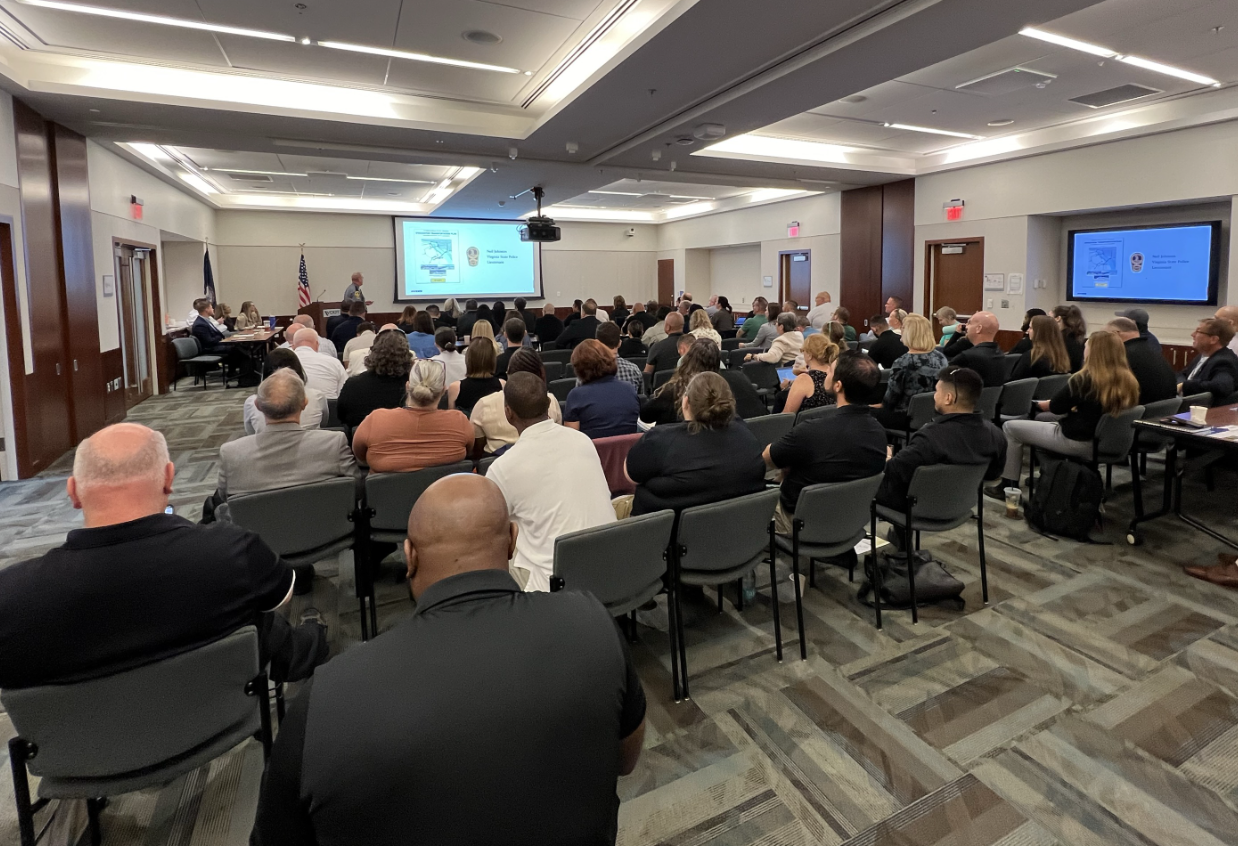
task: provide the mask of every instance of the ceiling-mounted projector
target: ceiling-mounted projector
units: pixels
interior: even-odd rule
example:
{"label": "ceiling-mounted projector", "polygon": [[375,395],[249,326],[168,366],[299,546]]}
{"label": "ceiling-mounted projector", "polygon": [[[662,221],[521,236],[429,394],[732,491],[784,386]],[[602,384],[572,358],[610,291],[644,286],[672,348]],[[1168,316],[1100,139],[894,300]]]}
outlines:
{"label": "ceiling-mounted projector", "polygon": [[537,214],[528,218],[526,226],[520,228],[520,237],[523,242],[556,242],[561,240],[561,231],[553,219],[541,215],[541,207],[544,191],[541,186],[535,186],[531,190],[536,200],[537,206]]}

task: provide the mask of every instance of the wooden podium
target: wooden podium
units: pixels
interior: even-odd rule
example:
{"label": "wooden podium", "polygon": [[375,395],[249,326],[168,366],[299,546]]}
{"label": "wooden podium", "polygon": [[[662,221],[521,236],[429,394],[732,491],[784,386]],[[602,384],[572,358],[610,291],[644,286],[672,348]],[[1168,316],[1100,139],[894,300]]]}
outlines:
{"label": "wooden podium", "polygon": [[320,336],[326,337],[326,330],[327,318],[339,314],[340,310],[338,305],[332,305],[318,301],[298,309],[298,315],[304,314],[310,316],[313,320]]}

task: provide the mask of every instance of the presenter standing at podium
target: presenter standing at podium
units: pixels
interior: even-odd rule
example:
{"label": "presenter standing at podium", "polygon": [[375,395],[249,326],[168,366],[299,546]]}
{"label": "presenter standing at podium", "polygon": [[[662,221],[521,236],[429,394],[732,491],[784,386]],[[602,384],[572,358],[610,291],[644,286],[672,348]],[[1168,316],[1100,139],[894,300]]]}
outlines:
{"label": "presenter standing at podium", "polygon": [[361,291],[363,283],[363,275],[359,272],[354,272],[351,277],[351,284],[346,288],[341,305],[341,311],[347,314],[347,311],[354,302],[362,302],[369,306],[373,301],[366,301]]}

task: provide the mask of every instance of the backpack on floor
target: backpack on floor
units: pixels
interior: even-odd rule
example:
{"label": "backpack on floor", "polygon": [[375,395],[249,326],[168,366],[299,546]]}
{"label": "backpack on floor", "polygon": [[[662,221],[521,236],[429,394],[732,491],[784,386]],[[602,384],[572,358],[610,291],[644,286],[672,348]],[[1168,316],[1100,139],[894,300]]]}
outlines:
{"label": "backpack on floor", "polygon": [[[921,550],[912,555],[912,564],[915,568],[916,604],[920,607],[952,599],[961,606],[965,603],[961,596],[965,586],[945,569],[942,563],[933,559],[931,553]],[[908,557],[902,552],[883,552],[878,554],[878,566],[881,571],[881,605],[893,609],[909,609],[911,605],[911,595],[908,574]],[[859,591],[858,600],[871,607],[874,603],[872,598],[873,574],[869,570],[867,555],[865,561],[866,581]]]}
{"label": "backpack on floor", "polygon": [[1104,486],[1100,475],[1093,469],[1078,461],[1045,457],[1040,463],[1042,469],[1031,500],[1024,509],[1029,526],[1043,534],[1069,538],[1084,542],[1093,542],[1089,534],[1098,521],[1104,497]]}

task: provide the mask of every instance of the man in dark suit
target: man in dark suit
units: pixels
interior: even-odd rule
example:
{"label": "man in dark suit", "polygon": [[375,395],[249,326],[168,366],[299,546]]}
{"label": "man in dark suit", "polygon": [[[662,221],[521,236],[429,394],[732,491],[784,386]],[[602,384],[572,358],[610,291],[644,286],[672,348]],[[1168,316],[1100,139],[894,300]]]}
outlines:
{"label": "man in dark suit", "polygon": [[555,308],[550,302],[546,302],[543,307],[541,316],[536,321],[534,330],[540,343],[555,342],[564,330],[564,323],[555,315]]}
{"label": "man in dark suit", "polygon": [[635,305],[633,316],[641,321],[647,331],[653,327],[658,321],[657,314],[659,309],[659,305],[656,300],[651,300],[643,305],[643,310],[638,309]]}
{"label": "man in dark suit", "polygon": [[986,478],[1000,478],[1006,456],[1007,442],[1001,431],[981,415],[974,413],[984,386],[977,372],[951,364],[940,373],[935,392],[935,410],[943,416],[919,429],[906,445],[885,465],[885,475],[877,496],[877,502],[888,507],[903,510],[906,506],[907,492],[916,468],[940,464],[959,465],[987,464]]}
{"label": "man in dark suit", "polygon": [[191,334],[198,340],[203,354],[222,355],[227,355],[227,348],[221,346],[225,336],[216,325],[213,320],[214,314],[214,307],[209,299],[203,298],[197,301],[198,316],[191,327]]}
{"label": "man in dark suit", "polygon": [[457,337],[462,338],[466,336],[471,336],[471,330],[478,318],[477,314],[478,306],[476,299],[471,299],[466,302],[464,313],[457,319],[456,330]]}
{"label": "man in dark suit", "polygon": [[366,305],[362,302],[354,302],[349,309],[348,315],[335,326],[329,337],[335,348],[342,351],[347,346],[348,342],[357,336],[359,325],[365,321],[367,313]]}
{"label": "man in dark suit", "polygon": [[597,310],[596,301],[591,298],[583,303],[581,307],[582,316],[570,323],[556,341],[557,345],[560,349],[572,349],[584,340],[595,338],[597,328],[601,322],[596,316]]}
{"label": "man in dark suit", "polygon": [[537,318],[531,310],[527,308],[527,301],[523,298],[516,298],[513,303],[515,311],[519,313],[521,319],[525,324],[526,330],[531,333],[534,332]]}
{"label": "man in dark suit", "polygon": [[1227,321],[1210,318],[1201,321],[1192,335],[1193,346],[1199,354],[1182,372],[1183,381],[1179,386],[1179,393],[1184,396],[1205,392],[1212,393],[1213,405],[1222,403],[1233,393],[1238,385],[1238,356],[1227,347],[1234,337],[1234,330]]}
{"label": "man in dark suit", "polygon": [[1117,334],[1124,344],[1128,363],[1140,386],[1140,405],[1169,399],[1177,396],[1177,381],[1174,372],[1169,364],[1159,352],[1151,347],[1133,320],[1125,317],[1116,317],[1107,324],[1106,329]]}
{"label": "man in dark suit", "polygon": [[901,337],[889,328],[888,321],[884,315],[876,315],[871,317],[869,322],[871,330],[876,337],[875,341],[868,351],[868,355],[884,369],[891,368],[895,360],[908,352],[907,348],[903,343]]}
{"label": "man in dark suit", "polygon": [[968,321],[966,329],[967,339],[972,345],[961,353],[949,359],[951,363],[975,371],[982,378],[984,387],[1002,386],[1006,381],[1006,367],[1003,353],[994,341],[999,330],[999,323],[995,315],[989,312],[976,312]]}

